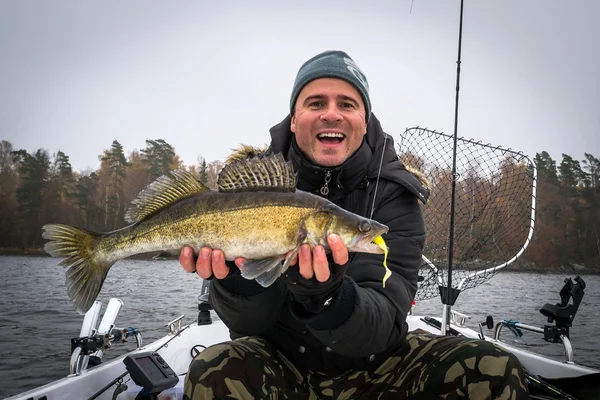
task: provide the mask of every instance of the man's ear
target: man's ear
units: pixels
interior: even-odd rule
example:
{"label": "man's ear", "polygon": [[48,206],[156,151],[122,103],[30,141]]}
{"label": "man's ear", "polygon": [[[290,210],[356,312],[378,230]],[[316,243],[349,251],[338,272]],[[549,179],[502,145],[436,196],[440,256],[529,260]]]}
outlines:
{"label": "man's ear", "polygon": [[294,134],[295,133],[296,127],[296,118],[293,114],[291,117],[290,128],[290,132],[291,130]]}

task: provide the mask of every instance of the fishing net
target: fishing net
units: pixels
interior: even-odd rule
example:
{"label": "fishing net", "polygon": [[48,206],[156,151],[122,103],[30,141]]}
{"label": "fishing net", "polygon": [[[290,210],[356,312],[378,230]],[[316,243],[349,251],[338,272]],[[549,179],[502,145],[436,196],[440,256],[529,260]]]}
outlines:
{"label": "fishing net", "polygon": [[[454,212],[454,232],[452,266],[452,287],[462,291],[480,285],[519,257],[528,245],[533,230],[535,189],[535,166],[526,156],[518,152],[458,137],[456,152],[456,178]],[[452,136],[422,128],[408,128],[400,137],[398,154],[403,162],[422,171],[430,182],[431,196],[423,208],[427,237],[423,261],[419,274],[421,278],[416,296],[417,301],[439,296],[439,286],[447,286],[449,258],[448,250],[451,218],[452,174],[454,140]]]}

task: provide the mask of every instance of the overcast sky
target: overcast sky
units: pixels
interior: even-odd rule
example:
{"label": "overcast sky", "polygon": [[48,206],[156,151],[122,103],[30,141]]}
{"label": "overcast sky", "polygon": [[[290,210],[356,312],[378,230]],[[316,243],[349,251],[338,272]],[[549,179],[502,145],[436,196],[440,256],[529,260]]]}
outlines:
{"label": "overcast sky", "polygon": [[[145,147],[145,139],[163,139],[172,145],[187,165],[196,163],[199,155],[210,161],[223,158],[240,143],[259,145],[269,142],[268,129],[286,116],[292,85],[298,68],[307,59],[326,49],[344,49],[365,73],[370,83],[373,111],[396,141],[406,127],[421,126],[452,134],[453,128],[459,11],[460,0],[414,0],[321,2],[245,1],[54,1],[4,0],[0,2],[0,138],[30,152],[45,147],[51,154],[61,150],[68,155],[75,170],[99,167],[98,157],[116,138],[127,152]],[[600,158],[600,0],[466,0],[464,13],[459,135],[519,150],[532,156],[546,149],[559,163],[562,152],[581,160],[587,151]]]}

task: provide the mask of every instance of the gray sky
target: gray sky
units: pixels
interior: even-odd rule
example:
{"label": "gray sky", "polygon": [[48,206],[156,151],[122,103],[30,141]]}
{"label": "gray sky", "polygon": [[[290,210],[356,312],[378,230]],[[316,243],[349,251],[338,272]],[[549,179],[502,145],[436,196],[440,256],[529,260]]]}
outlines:
{"label": "gray sky", "polygon": [[[198,155],[210,160],[222,159],[240,143],[260,145],[269,142],[268,129],[286,116],[295,73],[306,59],[329,48],[345,50],[368,76],[373,107],[385,130],[396,138],[408,127],[421,126],[452,134],[454,109],[459,6],[460,0],[415,0],[320,2],[288,5],[279,1],[68,1],[3,0],[0,4],[0,138],[10,141],[16,149],[62,151],[70,157],[74,170],[99,167],[98,157],[116,138],[128,152],[145,147],[145,139],[163,139],[172,145],[187,165],[196,163]],[[464,13],[459,135],[519,150],[532,156],[545,149],[559,162],[563,152],[582,160],[586,151],[600,158],[600,0],[467,0]]]}

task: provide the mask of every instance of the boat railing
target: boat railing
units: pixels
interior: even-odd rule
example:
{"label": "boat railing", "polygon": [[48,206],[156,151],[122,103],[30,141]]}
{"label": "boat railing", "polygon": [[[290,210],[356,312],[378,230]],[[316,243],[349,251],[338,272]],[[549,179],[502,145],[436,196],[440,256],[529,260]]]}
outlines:
{"label": "boat railing", "polygon": [[[565,351],[565,362],[570,363],[574,363],[573,349],[569,337],[572,324],[581,302],[584,296],[585,282],[580,276],[576,276],[573,282],[570,277],[564,280],[565,284],[559,294],[561,299],[561,303],[551,304],[546,304],[539,310],[541,314],[548,318],[548,323],[542,327],[534,326],[514,320],[503,320],[495,325],[494,330],[494,340],[500,340],[500,335],[504,327],[508,328],[515,336],[520,337],[523,335],[522,330],[538,333],[543,335],[543,339],[548,342],[557,343],[562,343]],[[488,317],[488,327],[494,324],[489,322],[490,317]]]}
{"label": "boat railing", "polygon": [[[515,332],[519,332],[516,330],[526,330],[532,332],[543,334],[546,335],[546,329],[538,327],[525,324],[510,320],[504,320],[497,323],[494,330],[494,339],[499,341],[501,332],[503,327],[508,327],[512,331],[518,336],[523,335]],[[570,363],[574,363],[574,359],[572,346],[570,341],[568,337],[564,334],[559,334],[560,341],[561,341],[564,347],[565,353],[565,362]]]}

